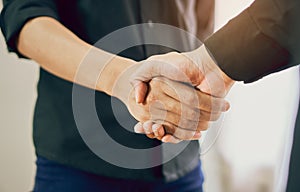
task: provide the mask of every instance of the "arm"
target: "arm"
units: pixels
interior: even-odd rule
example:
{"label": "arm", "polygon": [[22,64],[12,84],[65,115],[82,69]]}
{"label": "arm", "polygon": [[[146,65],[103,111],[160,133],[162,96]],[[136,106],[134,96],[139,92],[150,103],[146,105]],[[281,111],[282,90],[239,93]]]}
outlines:
{"label": "arm", "polygon": [[[300,14],[300,2],[296,0],[256,0],[253,4],[239,15],[233,19],[225,26],[215,33],[204,42],[206,49],[199,48],[199,51],[193,51],[190,55],[195,59],[191,59],[200,69],[199,77],[195,72],[195,68],[191,67],[191,62],[187,59],[182,59],[172,64],[182,69],[188,74],[192,84],[196,86],[200,84],[205,78],[207,69],[215,69],[222,76],[231,79],[247,82],[251,82],[269,74],[297,65],[300,61],[300,25],[298,21]],[[147,82],[154,76],[164,76],[174,80],[182,81],[182,77],[178,75],[168,73],[166,69],[153,66],[150,73],[145,70],[141,70],[132,77],[132,81],[135,85],[140,84],[136,91],[137,92],[138,100],[142,101],[144,97],[144,93],[147,87],[143,82]],[[221,70],[212,62],[206,62],[207,57],[203,56],[207,50],[221,69]],[[165,57],[166,62],[172,61],[167,57]],[[192,79],[197,80],[195,84]]]}
{"label": "arm", "polygon": [[[115,81],[115,77],[119,77],[121,73],[125,71],[135,64],[137,63],[132,60],[114,55],[99,49],[93,47],[80,39],[56,20],[49,17],[38,17],[31,20],[25,24],[20,33],[17,45],[18,51],[24,55],[36,61],[41,67],[59,77],[69,81],[74,82],[92,89],[104,92],[112,96],[112,88]],[[89,62],[89,66],[86,75],[75,78],[76,73],[81,64],[85,64],[85,62]],[[100,79],[96,82],[91,72],[101,72]]]}
{"label": "arm", "polygon": [[300,24],[298,19],[300,15],[300,2],[297,0],[256,0],[250,7],[244,10],[241,14],[234,18],[228,23],[204,42],[217,63],[224,72],[233,79],[249,83],[257,80],[267,75],[296,65],[300,63]]}
{"label": "arm", "polygon": [[[38,62],[41,67],[57,76],[69,81],[94,89],[101,91],[118,98],[125,103],[130,112],[137,120],[142,121],[149,119],[155,122],[172,126],[179,126],[183,129],[189,129],[190,131],[184,134],[184,138],[189,138],[193,137],[196,130],[201,130],[206,129],[206,120],[215,119],[219,116],[218,110],[213,114],[210,108],[211,103],[226,107],[225,101],[221,99],[211,97],[182,84],[173,82],[159,81],[155,80],[151,82],[151,90],[143,105],[140,105],[135,102],[132,89],[129,80],[130,75],[135,72],[138,67],[137,63],[132,60],[114,55],[94,47],[86,43],[80,39],[56,20],[49,17],[38,17],[26,23],[20,32],[17,44],[17,49],[24,55]],[[77,74],[77,71],[80,65],[84,65],[84,71]],[[180,98],[171,90],[184,94]],[[182,102],[182,98],[188,99],[191,103]],[[219,110],[226,110],[225,107]],[[198,102],[200,97],[202,102]],[[94,78],[99,76],[98,80]],[[198,123],[202,121],[205,123]]]}
{"label": "arm", "polygon": [[[204,49],[199,48],[199,51],[195,50],[190,54],[192,59],[183,59],[175,61],[174,65],[186,71],[186,74],[190,74],[189,79],[198,79],[197,84],[192,84],[204,91],[214,95],[223,95],[227,93],[235,80],[243,81],[247,83],[257,80],[267,75],[296,65],[300,63],[300,40],[299,36],[300,30],[298,19],[300,15],[300,2],[296,0],[256,0],[252,5],[205,41]],[[142,101],[147,90],[147,86],[145,83],[151,79],[152,74],[164,76],[176,80],[183,79],[173,74],[169,74],[158,67],[151,67],[151,73],[146,70],[141,70],[132,76],[132,83],[139,86],[136,89],[137,100]],[[199,77],[195,77],[194,68],[190,68],[191,61],[200,67]],[[171,60],[167,57],[165,57],[166,62]]]}
{"label": "arm", "polygon": [[[182,112],[181,108],[182,104],[181,99],[165,91],[167,89],[161,89],[160,83],[156,83],[151,89],[149,93],[149,97],[144,106],[138,105],[134,102],[129,81],[129,77],[137,68],[136,62],[132,60],[114,55],[91,46],[80,39],[58,21],[60,17],[56,14],[54,1],[48,0],[43,0],[28,2],[15,0],[6,2],[1,14],[1,28],[11,51],[18,52],[38,62],[42,68],[59,77],[64,79],[108,94],[116,97],[123,101],[133,116],[142,121],[156,114],[162,113],[167,114],[165,118],[157,118],[152,120],[156,121],[172,123],[178,125],[178,117]],[[199,92],[195,95],[202,98],[200,105],[193,105],[185,104],[184,114],[189,114],[183,117],[186,123],[180,126],[183,128],[190,128],[188,119],[197,122],[201,120],[204,121],[218,115],[217,111],[215,115],[210,113],[210,105],[216,100],[221,106],[227,106],[223,99],[205,97],[203,93]],[[188,99],[192,95],[182,89],[176,91],[188,94],[183,97]],[[162,108],[154,104],[158,102],[166,103],[166,107]],[[76,73],[80,66],[84,66],[84,70]],[[198,118],[191,114],[195,114],[199,117],[200,112],[205,114]],[[150,107],[156,110],[151,114]],[[16,19],[14,14],[18,16]],[[221,110],[227,110],[222,108]]]}

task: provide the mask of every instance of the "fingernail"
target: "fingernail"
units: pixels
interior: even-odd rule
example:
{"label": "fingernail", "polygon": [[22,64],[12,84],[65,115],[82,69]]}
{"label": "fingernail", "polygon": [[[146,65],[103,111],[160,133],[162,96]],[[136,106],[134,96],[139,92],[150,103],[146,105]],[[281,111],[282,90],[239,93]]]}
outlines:
{"label": "fingernail", "polygon": [[135,90],[135,99],[136,103],[140,103],[139,98],[139,94],[137,90]]}
{"label": "fingernail", "polygon": [[134,132],[137,133],[143,133],[143,130],[142,132],[143,128],[142,127],[142,123],[140,122],[134,126]]}
{"label": "fingernail", "polygon": [[152,130],[155,132],[157,132],[159,128],[161,125],[159,124],[153,124],[152,126]]}
{"label": "fingernail", "polygon": [[161,125],[157,124],[153,124],[152,126],[152,130],[155,136],[158,137],[159,136],[158,131],[158,127]]}
{"label": "fingernail", "polygon": [[167,141],[168,143],[168,137],[166,136],[164,136],[161,141],[166,143]]}
{"label": "fingernail", "polygon": [[201,132],[197,132],[194,134],[194,138],[200,138],[201,136]]}

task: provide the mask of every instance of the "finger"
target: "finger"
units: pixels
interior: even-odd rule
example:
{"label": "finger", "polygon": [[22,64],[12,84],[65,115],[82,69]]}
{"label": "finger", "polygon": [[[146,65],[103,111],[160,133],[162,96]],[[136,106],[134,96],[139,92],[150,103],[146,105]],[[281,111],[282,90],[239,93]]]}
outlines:
{"label": "finger", "polygon": [[151,134],[146,134],[147,137],[151,139],[153,139],[157,137],[153,134],[155,133],[149,133]]}
{"label": "finger", "polygon": [[[153,124],[152,128],[153,132],[154,133],[148,134],[147,135],[148,137],[152,139],[155,138],[159,140],[161,140],[165,135],[165,131],[163,126],[159,124]],[[207,129],[206,128],[199,130],[194,131],[196,132],[192,132],[189,134],[193,135],[190,139],[190,135],[188,138],[186,137],[183,139],[188,140],[196,140],[200,139],[201,135],[201,132],[199,131],[203,131]],[[207,123],[209,122],[205,122],[203,123]],[[170,123],[169,126],[171,126]],[[182,130],[185,131],[187,130]],[[178,133],[181,134],[183,133]]]}
{"label": "finger", "polygon": [[148,85],[146,83],[139,81],[133,81],[133,84],[135,93],[135,97],[136,103],[143,103],[147,94],[148,90]]}
{"label": "finger", "polygon": [[155,135],[151,134],[146,134],[147,137],[151,139],[163,140],[161,139],[164,137],[155,137]]}
{"label": "finger", "polygon": [[207,121],[201,121],[201,123],[200,121],[196,130],[196,132],[205,131],[210,127],[211,122]]}
{"label": "finger", "polygon": [[159,140],[163,139],[162,138],[165,134],[165,133],[164,129],[162,125],[153,123],[151,121],[152,126],[153,127],[149,128],[150,123],[146,123],[149,125],[145,125],[148,127],[143,129],[146,131],[147,130],[149,132],[151,128],[151,133],[145,135],[148,135],[146,136],[152,139],[155,138]]}
{"label": "finger", "polygon": [[144,123],[143,124],[143,128],[145,133],[148,134],[152,134],[153,132],[152,128],[153,122],[150,120],[149,120]]}
{"label": "finger", "polygon": [[165,114],[170,112],[169,116],[175,115],[176,116],[172,118],[177,118],[177,119],[181,117],[192,121],[198,121],[200,115],[200,111],[199,110],[195,110],[191,107],[184,105],[176,100],[166,95],[160,93],[156,93],[156,95],[149,94],[149,95],[146,100],[146,103],[150,105],[150,112],[151,116],[156,115],[154,116],[159,116],[164,117],[167,115]]}
{"label": "finger", "polygon": [[[134,131],[137,133],[146,134],[147,138],[151,138],[152,139],[157,137],[157,138],[161,140],[161,139],[163,135],[158,137],[153,134],[155,133],[150,133],[148,134],[147,135],[144,128],[144,126],[143,128],[144,124],[140,122],[136,124],[134,128]],[[159,128],[163,126],[159,125]],[[164,135],[164,132],[163,133]]]}
{"label": "finger", "polygon": [[171,143],[176,144],[182,141],[182,140],[177,138],[173,136],[168,134],[169,135],[165,135],[162,139],[161,141],[167,143]]}
{"label": "finger", "polygon": [[[160,92],[154,92],[154,89],[159,87],[160,89],[164,91],[169,88],[165,88],[161,86],[166,83],[162,82],[161,78],[154,78],[150,83],[151,88],[152,88],[145,102],[151,106],[150,110],[152,110],[151,114],[153,114],[153,110],[151,109],[159,109],[163,110],[158,114],[165,117],[165,113],[163,113],[163,111],[165,112],[169,111],[173,113],[178,115],[177,119],[180,119],[180,117],[193,121],[214,121],[218,119],[220,115],[220,112],[205,112],[204,110],[200,110],[193,107],[197,105],[198,104],[194,104],[194,106],[191,102],[189,106],[184,104],[179,101],[168,95],[163,94]],[[186,87],[189,89],[181,89],[186,93],[194,91],[195,94],[196,92],[194,89],[180,83],[177,84],[180,87]],[[207,94],[201,93],[207,96],[208,98],[212,98],[211,97],[206,95]],[[156,112],[154,113],[160,112],[156,110]],[[169,87],[171,86],[166,86]]]}
{"label": "finger", "polygon": [[[186,118],[186,115],[178,115],[171,112],[170,111],[166,112],[159,109],[151,109],[151,120],[156,123],[159,124],[166,125],[164,124],[169,123],[178,127],[185,129],[194,131],[197,130],[205,130],[208,128],[209,124],[210,117],[209,115],[205,116],[203,116],[204,118],[197,116],[194,120],[190,120]],[[164,114],[167,113],[166,115]],[[207,119],[209,120],[204,120]]]}
{"label": "finger", "polygon": [[194,138],[198,138],[198,136],[199,132],[188,130],[177,127],[176,129],[175,127],[175,131],[172,135],[177,138],[183,140],[192,140]]}
{"label": "finger", "polygon": [[201,136],[201,132],[196,132],[195,135],[190,139],[193,140],[199,140],[200,139],[202,135]]}
{"label": "finger", "polygon": [[229,103],[225,100],[222,98],[214,97],[186,84],[185,84],[178,82],[167,80],[169,79],[159,77],[154,79],[161,81],[161,88],[165,93],[166,94],[178,101],[189,106],[192,106],[198,109],[200,109],[209,112],[223,112],[228,110],[229,108]]}
{"label": "finger", "polygon": [[221,113],[211,113],[204,111],[200,111],[200,116],[198,120],[201,121],[217,121],[221,115]]}
{"label": "finger", "polygon": [[[183,82],[190,83],[195,86],[199,85],[202,79],[201,72],[197,65],[196,65],[187,57],[178,53],[175,52],[167,54],[161,56],[151,57],[147,60],[141,62],[139,67],[133,75],[131,76],[130,81],[133,86],[136,86],[137,83],[148,82],[155,77],[161,76],[166,77],[173,80]],[[141,92],[143,90],[137,90],[136,97],[138,102],[142,102],[145,98],[146,95]]]}
{"label": "finger", "polygon": [[[178,138],[168,134],[169,135],[164,136],[161,140],[164,142],[169,143],[178,143],[183,140],[179,139]],[[199,140],[201,138],[201,134],[202,133],[198,132],[190,139],[185,139],[188,140]]]}
{"label": "finger", "polygon": [[152,127],[153,132],[156,138],[160,138],[164,136],[165,134],[165,132],[163,126],[160,124],[153,124]]}
{"label": "finger", "polygon": [[134,132],[140,134],[145,134],[144,128],[143,127],[143,123],[139,122],[134,126]]}
{"label": "finger", "polygon": [[[220,112],[208,112],[197,109],[191,109],[193,108],[186,106],[188,105],[179,105],[178,101],[174,100],[171,98],[166,98],[165,96],[161,96],[160,100],[155,103],[152,104],[150,109],[151,119],[162,119],[164,118],[174,124],[178,125],[179,121],[182,120],[184,125],[182,125],[182,127],[186,127],[194,126],[195,122],[204,121],[217,121],[222,113]],[[187,126],[187,124],[192,124],[189,126]]]}
{"label": "finger", "polygon": [[146,97],[147,91],[148,91],[148,87],[147,82],[149,82],[153,77],[153,75],[151,73],[151,66],[141,63],[138,69],[131,75],[130,80],[131,85],[134,87],[135,94],[135,98],[137,103],[143,103]]}
{"label": "finger", "polygon": [[141,62],[140,66],[132,77],[141,81],[145,82],[149,81],[155,77],[165,77],[172,80],[181,82],[185,82],[191,84],[195,86],[199,85],[203,77],[199,75],[202,74],[198,66],[193,63],[189,58],[179,53],[175,52],[172,52],[167,54],[153,56],[144,61]]}
{"label": "finger", "polygon": [[173,125],[167,122],[165,122],[164,126],[166,130],[167,135],[171,135],[177,138],[177,139],[184,140],[192,140],[194,138],[198,138],[199,134],[200,131],[191,130],[183,129],[179,127]]}
{"label": "finger", "polygon": [[159,124],[156,124],[149,120],[150,121],[146,121],[143,125],[143,129],[145,133],[146,133],[148,137],[153,138],[162,138],[165,134],[165,132],[163,126]]}

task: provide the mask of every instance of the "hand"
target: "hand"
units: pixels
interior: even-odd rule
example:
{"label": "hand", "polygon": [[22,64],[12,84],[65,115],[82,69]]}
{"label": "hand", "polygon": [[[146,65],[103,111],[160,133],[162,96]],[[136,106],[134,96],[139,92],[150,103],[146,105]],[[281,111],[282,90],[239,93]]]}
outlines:
{"label": "hand", "polygon": [[[135,102],[134,96],[132,93],[128,107],[130,111],[135,117],[137,119],[145,123],[144,129],[140,126],[144,123],[140,123],[135,126],[135,132],[149,134],[150,139],[155,136],[159,139],[164,139],[167,143],[169,135],[173,135],[170,139],[175,141],[182,140],[199,139],[200,135],[200,131],[207,130],[210,121],[213,121],[219,118],[221,112],[227,111],[229,105],[224,99],[212,97],[211,96],[200,91],[189,85],[173,81],[161,77],[159,78],[154,78],[150,83],[149,91],[145,101],[142,105]],[[213,106],[221,106],[218,108],[213,108]],[[167,133],[166,137],[162,137]]]}
{"label": "hand", "polygon": [[144,100],[147,93],[148,87],[147,83],[154,77],[162,76],[175,81],[183,82],[188,83],[199,88],[204,92],[209,93],[212,95],[220,97],[224,97],[230,89],[234,82],[231,78],[226,75],[216,64],[207,51],[204,45],[195,50],[190,52],[181,53],[173,52],[161,55],[150,56],[147,60],[141,62],[138,69],[131,75],[131,83],[135,89],[136,99],[138,103],[142,103]]}
{"label": "hand", "polygon": [[[208,53],[204,46],[201,47],[191,52],[181,54],[174,52],[162,55],[153,56],[144,61],[140,67],[131,77],[131,82],[135,89],[135,93],[137,102],[143,102],[148,90],[147,82],[156,76],[164,76],[170,79],[183,82],[189,83],[193,86],[197,86],[202,91],[218,97],[224,97],[235,82],[227,76],[215,63]],[[180,140],[168,134],[166,138],[162,135],[158,135],[157,133],[163,133],[163,131],[157,132],[150,129],[152,127],[163,127],[158,125],[148,126],[153,122],[145,124],[140,123],[135,126],[141,133],[146,133],[148,137],[161,139],[166,142],[171,142],[176,143]],[[218,108],[218,105],[213,107]]]}
{"label": "hand", "polygon": [[159,124],[154,123],[150,120],[144,123],[140,122],[135,125],[134,129],[136,133],[145,134],[148,138],[161,140],[163,142],[174,143],[178,143],[182,141],[183,140],[196,140],[200,139],[201,135],[201,131],[205,131],[208,127],[209,122],[201,122],[203,125],[203,129],[199,130],[197,130],[193,133],[194,135],[190,138],[181,139],[176,136],[173,135],[174,131],[177,127],[175,126],[171,126],[172,128],[170,132],[170,126],[166,126]]}

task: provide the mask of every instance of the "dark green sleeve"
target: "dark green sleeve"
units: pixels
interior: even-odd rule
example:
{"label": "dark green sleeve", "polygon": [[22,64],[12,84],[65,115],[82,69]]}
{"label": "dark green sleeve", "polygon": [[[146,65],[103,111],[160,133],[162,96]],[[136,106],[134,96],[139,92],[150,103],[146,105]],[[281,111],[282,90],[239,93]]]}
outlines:
{"label": "dark green sleeve", "polygon": [[1,19],[0,17],[1,25],[1,29],[7,44],[8,50],[12,52],[16,52],[21,58],[23,56],[19,54],[16,48],[16,40],[20,31],[25,23],[30,19],[41,16],[48,16],[53,18],[58,19],[58,16],[56,8],[55,1],[53,0],[3,0],[3,8],[1,12]]}
{"label": "dark green sleeve", "polygon": [[244,81],[246,83],[255,81],[267,75],[296,65],[300,63],[300,24],[299,20],[300,16],[300,0],[256,0],[253,4],[206,40],[205,44],[209,51],[223,71],[234,80]]}

